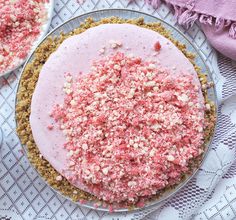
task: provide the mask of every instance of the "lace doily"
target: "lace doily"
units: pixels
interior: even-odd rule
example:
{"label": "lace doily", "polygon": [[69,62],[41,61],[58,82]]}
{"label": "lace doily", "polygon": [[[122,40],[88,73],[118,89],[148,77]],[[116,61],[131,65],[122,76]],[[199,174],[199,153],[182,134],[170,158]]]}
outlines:
{"label": "lace doily", "polygon": [[215,137],[213,142],[213,146],[205,162],[202,166],[200,171],[192,181],[172,198],[158,208],[146,209],[135,213],[113,214],[109,214],[80,207],[65,199],[53,192],[41,179],[30,165],[27,159],[22,153],[22,148],[15,132],[15,101],[16,89],[19,77],[20,70],[16,71],[7,77],[0,79],[0,124],[3,131],[4,138],[1,153],[2,161],[0,164],[0,219],[24,219],[28,220],[35,219],[77,219],[139,219],[143,218],[148,219],[168,220],[173,219],[196,219],[200,220],[211,219],[236,219],[236,159],[235,161],[236,136],[236,65],[226,58],[219,56],[219,63],[220,73],[217,66],[217,57],[215,52],[210,46],[201,30],[195,25],[187,31],[176,25],[176,21],[167,7],[163,5],[157,10],[147,5],[141,0],[137,0],[129,4],[127,0],[87,0],[84,4],[79,5],[76,0],[56,0],[51,29],[73,16],[94,10],[108,8],[127,8],[152,14],[174,25],[184,32],[189,39],[198,47],[213,74],[219,100],[219,119]]}

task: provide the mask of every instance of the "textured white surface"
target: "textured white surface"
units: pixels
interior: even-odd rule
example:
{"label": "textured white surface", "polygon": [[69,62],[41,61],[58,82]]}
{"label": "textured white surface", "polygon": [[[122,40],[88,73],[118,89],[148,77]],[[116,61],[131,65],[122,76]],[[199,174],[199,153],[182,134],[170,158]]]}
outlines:
{"label": "textured white surface", "polygon": [[[197,26],[194,26],[185,33],[189,38],[199,49],[207,63],[213,73],[220,101],[219,114],[219,121],[212,149],[201,169],[198,175],[183,189],[157,211],[147,216],[151,210],[146,210],[131,214],[115,215],[110,215],[85,208],[80,207],[63,198],[52,191],[40,178],[29,164],[26,158],[21,151],[21,146],[15,132],[15,94],[20,70],[14,72],[10,75],[4,78],[0,78],[0,124],[3,131],[4,139],[1,149],[2,159],[2,163],[0,163],[0,219],[7,219],[2,217],[7,216],[17,220],[24,219],[28,220],[35,219],[71,219],[75,220],[82,219],[138,219],[142,218],[149,219],[167,220],[178,219],[196,219],[200,220],[211,219],[236,219],[236,162],[235,158],[236,136],[236,69],[230,60],[220,56],[219,59],[220,74],[217,67],[217,61],[215,53],[208,44],[203,33],[199,30]],[[54,14],[51,26],[53,28],[74,15],[78,15],[92,10],[108,8],[128,8],[149,13],[161,18],[175,25],[175,20],[167,7],[163,5],[156,11],[150,6],[146,6],[142,0],[137,0],[133,3],[128,5],[126,0],[88,0],[81,6],[74,0],[56,0],[55,5]]]}

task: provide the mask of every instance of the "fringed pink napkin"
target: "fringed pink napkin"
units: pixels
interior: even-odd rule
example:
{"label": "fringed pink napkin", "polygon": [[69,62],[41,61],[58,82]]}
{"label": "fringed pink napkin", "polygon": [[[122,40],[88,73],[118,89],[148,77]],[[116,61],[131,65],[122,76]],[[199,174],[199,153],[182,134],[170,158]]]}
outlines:
{"label": "fringed pink napkin", "polygon": [[[191,27],[196,21],[199,23],[207,37],[212,46],[226,56],[236,60],[236,0],[165,0],[168,6],[173,7],[174,11],[179,24],[184,26],[187,28]],[[145,2],[150,4],[156,8],[160,6],[161,0],[145,0]]]}

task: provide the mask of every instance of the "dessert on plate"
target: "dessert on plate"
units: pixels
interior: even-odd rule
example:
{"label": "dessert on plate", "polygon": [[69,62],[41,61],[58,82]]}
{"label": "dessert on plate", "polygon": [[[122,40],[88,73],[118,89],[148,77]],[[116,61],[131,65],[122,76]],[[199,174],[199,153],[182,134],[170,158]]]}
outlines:
{"label": "dessert on plate", "polygon": [[47,30],[47,23],[50,18],[49,8],[52,7],[52,1],[44,0],[31,1],[27,0],[0,0],[0,66],[0,77],[18,67],[22,64],[29,54],[32,49],[40,39]]}
{"label": "dessert on plate", "polygon": [[142,207],[147,200],[158,197],[164,192],[178,185],[199,166],[205,149],[205,145],[212,134],[215,117],[215,107],[207,98],[207,87],[212,85],[206,82],[206,77],[193,62],[194,56],[186,51],[185,46],[171,38],[168,32],[159,23],[145,24],[142,19],[132,20],[125,20],[118,18],[107,18],[97,22],[89,19],[77,29],[68,34],[64,34],[54,39],[49,38],[39,46],[31,63],[27,65],[23,73],[18,93],[17,113],[18,133],[22,143],[26,144],[29,158],[31,162],[47,182],[54,188],[76,201],[84,202],[88,200],[97,200],[97,206],[101,202],[120,207],[134,206]]}

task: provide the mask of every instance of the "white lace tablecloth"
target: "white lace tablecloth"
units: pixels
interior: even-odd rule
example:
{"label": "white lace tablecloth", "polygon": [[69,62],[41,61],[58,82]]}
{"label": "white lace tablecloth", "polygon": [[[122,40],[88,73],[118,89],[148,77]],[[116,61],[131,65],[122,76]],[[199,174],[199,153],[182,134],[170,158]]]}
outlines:
{"label": "white lace tablecloth", "polygon": [[[205,162],[196,176],[190,183],[173,197],[165,203],[161,205],[157,211],[145,209],[135,213],[113,214],[109,214],[80,207],[53,192],[41,179],[30,165],[26,158],[22,153],[20,144],[15,131],[15,101],[16,89],[19,78],[20,70],[16,71],[7,77],[0,78],[0,125],[3,131],[3,143],[1,147],[0,178],[0,220],[7,219],[16,220],[27,219],[25,220],[38,219],[78,220],[87,219],[112,219],[116,220],[127,219],[149,219],[168,220],[189,219],[206,220],[204,219],[225,220],[236,219],[236,126],[236,64],[220,55],[218,58],[219,70],[217,64],[217,57],[215,51],[210,47],[203,34],[196,25],[184,33],[198,47],[213,74],[219,99],[219,118],[215,137],[213,143],[213,147],[210,151]],[[51,29],[75,15],[79,15],[86,12],[98,9],[111,8],[128,8],[143,11],[165,20],[176,26],[175,20],[167,7],[163,5],[156,11],[150,6],[145,5],[143,0],[137,0],[128,5],[128,0],[87,0],[81,7],[76,0],[55,0],[55,6]]]}

